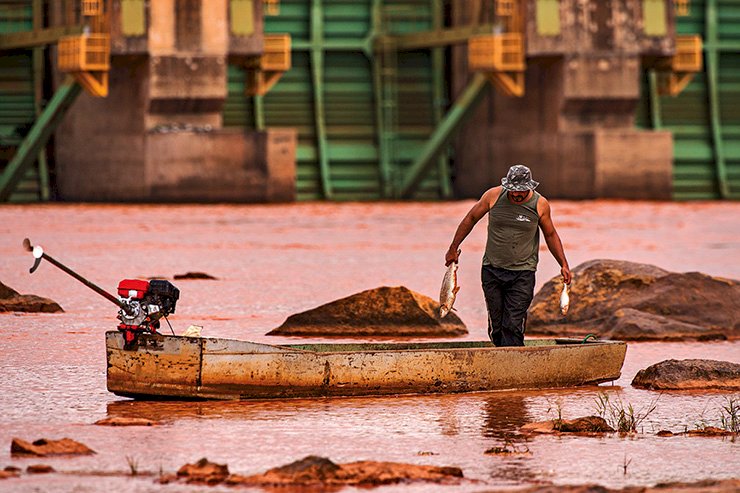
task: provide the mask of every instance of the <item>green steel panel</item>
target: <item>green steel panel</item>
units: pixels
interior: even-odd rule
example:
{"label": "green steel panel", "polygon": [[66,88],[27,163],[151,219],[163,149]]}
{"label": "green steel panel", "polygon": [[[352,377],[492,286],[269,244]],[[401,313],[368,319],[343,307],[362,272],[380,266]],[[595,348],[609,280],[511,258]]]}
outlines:
{"label": "green steel panel", "polygon": [[[366,200],[388,197],[383,188],[379,149],[380,135],[373,64],[376,58],[366,50],[368,37],[373,33],[373,0],[323,0],[318,4],[313,0],[281,0],[280,15],[265,17],[265,33],[291,33],[293,47],[291,68],[261,101],[265,127],[280,126],[297,128],[298,136],[297,163],[297,192],[299,200],[326,199],[322,178],[321,156],[325,155],[328,184],[332,200]],[[388,129],[394,142],[392,179],[399,184],[403,175],[434,130],[434,91],[431,50],[396,52],[396,67],[386,73],[380,83],[395,90],[397,114]],[[386,3],[385,27],[392,33],[426,31],[432,28],[432,0],[398,0]],[[256,99],[243,97],[244,71],[232,66],[229,70],[228,95],[224,109],[224,126],[257,128]],[[440,197],[440,180],[436,170],[427,174],[414,198],[432,199]],[[312,31],[312,5],[321,6],[313,18],[321,32]],[[323,118],[317,118],[317,103],[322,111]],[[321,65],[314,69],[312,60]]]}
{"label": "green steel panel", "polygon": [[229,65],[228,70],[227,96],[224,104],[223,115],[223,125],[227,127],[236,127],[255,128],[254,118],[253,98],[245,96],[245,89],[246,71],[239,67],[234,65]]}
{"label": "green steel panel", "polygon": [[[42,83],[44,59],[43,45],[56,39],[64,32],[79,31],[79,28],[53,28],[42,30],[43,15],[39,10],[34,20],[34,5],[43,6],[42,0],[0,0],[0,35],[5,34],[18,33],[15,37],[4,38],[6,49],[0,53],[0,177],[8,168],[8,164],[31,129],[38,115],[42,111],[43,87]],[[28,166],[12,189],[8,200],[14,202],[28,202],[48,199],[48,176],[45,153],[42,151],[35,162]],[[19,45],[23,48],[9,49],[14,45]],[[37,48],[28,50],[34,44]]]}
{"label": "green steel panel", "polygon": [[560,9],[559,0],[536,0],[536,21],[537,33],[542,36],[555,36],[559,35],[561,31],[560,16]]}
{"label": "green steel panel", "polygon": [[[689,17],[677,17],[677,32],[681,34],[700,34],[704,40],[704,71],[696,75],[684,91],[676,97],[659,97],[654,107],[660,114],[662,128],[672,131],[674,139],[674,198],[681,200],[728,198],[740,200],[740,51],[732,46],[740,41],[740,3],[736,0],[692,0]],[[655,122],[651,120],[651,107],[647,77],[642,90],[643,97],[637,116],[637,126],[651,129]],[[710,64],[716,67],[716,80],[710,77]],[[709,7],[714,10],[710,19],[706,14],[713,11]],[[726,186],[723,194],[722,186],[723,181]]]}

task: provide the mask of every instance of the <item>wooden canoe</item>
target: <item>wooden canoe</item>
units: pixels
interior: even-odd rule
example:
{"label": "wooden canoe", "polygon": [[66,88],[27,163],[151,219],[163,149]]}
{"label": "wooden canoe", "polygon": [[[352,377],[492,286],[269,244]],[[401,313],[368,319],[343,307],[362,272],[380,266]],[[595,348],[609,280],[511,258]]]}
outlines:
{"label": "wooden canoe", "polygon": [[575,339],[526,340],[524,347],[497,348],[486,342],[374,343],[272,345],[220,338],[194,338],[160,335],[141,335],[131,348],[124,348],[124,339],[119,331],[106,332],[107,372],[107,389],[118,395],[132,397],[164,397],[218,399],[253,399],[334,396],[379,395],[414,393],[450,393],[491,390],[566,387],[601,383],[619,378],[626,351],[626,343],[619,341],[583,341]]}

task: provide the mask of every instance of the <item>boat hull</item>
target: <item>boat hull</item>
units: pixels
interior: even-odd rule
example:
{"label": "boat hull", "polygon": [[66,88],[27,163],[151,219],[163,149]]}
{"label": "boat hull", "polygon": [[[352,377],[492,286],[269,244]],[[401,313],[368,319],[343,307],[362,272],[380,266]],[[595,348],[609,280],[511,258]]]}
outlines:
{"label": "boat hull", "polygon": [[566,387],[594,384],[619,378],[626,351],[626,344],[619,341],[529,340],[525,347],[497,348],[486,342],[465,342],[398,344],[316,344],[276,346],[228,339],[149,335],[141,335],[131,348],[124,348],[124,340],[119,332],[107,332],[106,337],[108,390],[118,395],[138,397],[148,396],[213,399],[250,399],[403,394],[408,393],[449,393],[491,390]]}

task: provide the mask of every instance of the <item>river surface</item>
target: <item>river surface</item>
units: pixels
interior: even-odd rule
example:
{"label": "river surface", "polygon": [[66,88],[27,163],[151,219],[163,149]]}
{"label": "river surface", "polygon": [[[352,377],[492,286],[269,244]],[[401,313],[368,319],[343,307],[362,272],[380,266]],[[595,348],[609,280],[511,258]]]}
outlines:
{"label": "river surface", "polygon": [[[0,480],[0,491],[84,492],[91,491],[236,491],[231,488],[155,484],[152,477],[203,457],[228,465],[231,473],[253,474],[312,455],[325,456],[338,463],[372,460],[461,467],[467,480],[458,486],[424,484],[385,486],[372,491],[481,491],[545,483],[572,484],[596,483],[611,487],[740,477],[740,442],[720,438],[656,437],[657,430],[682,431],[706,424],[719,425],[720,408],[738,392],[654,392],[631,388],[630,382],[638,370],[665,359],[705,358],[740,362],[740,342],[630,343],[621,378],[612,384],[568,390],[515,391],[446,395],[235,402],[144,402],[119,398],[106,391],[104,332],[115,328],[117,307],[46,262],[32,276],[27,272],[34,259],[20,247],[24,236],[45,247],[46,252],[112,293],[123,278],[171,277],[190,271],[203,271],[219,279],[172,281],[182,291],[176,313],[169,318],[179,334],[191,324],[203,325],[203,335],[276,343],[312,340],[264,336],[290,314],[369,288],[402,285],[435,298],[444,272],[443,257],[455,228],[472,203],[382,203],[262,205],[249,206],[9,205],[0,207],[0,281],[22,293],[50,297],[64,306],[65,314],[0,314],[0,467],[51,464],[58,473]],[[740,203],[577,202],[553,201],[553,217],[572,267],[594,258],[610,258],[649,263],[677,272],[697,271],[740,279]],[[558,417],[571,418],[596,413],[596,399],[603,393],[641,412],[656,407],[642,422],[637,436],[540,436],[524,439],[516,430],[524,423]],[[462,247],[457,311],[471,332],[462,340],[484,340],[486,315],[478,279],[486,226],[480,223]],[[15,436],[26,440],[72,438],[98,451],[93,457],[20,459],[10,457],[10,442]],[[163,421],[162,426],[113,428],[92,425],[99,419],[116,416],[140,416]],[[537,289],[559,271],[543,244]],[[487,449],[507,444],[522,453],[504,456],[484,454]],[[131,463],[142,475],[129,477]]]}

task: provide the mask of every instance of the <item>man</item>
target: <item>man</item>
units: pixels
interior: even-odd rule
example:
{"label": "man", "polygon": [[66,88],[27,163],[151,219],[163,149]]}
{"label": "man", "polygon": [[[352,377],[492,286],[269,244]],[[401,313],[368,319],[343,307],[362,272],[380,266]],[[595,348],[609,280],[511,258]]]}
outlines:
{"label": "man", "polygon": [[527,310],[533,298],[539,246],[539,229],[541,229],[550,252],[560,265],[564,283],[571,284],[571,274],[560,238],[553,224],[548,201],[534,190],[540,183],[533,180],[529,168],[522,165],[513,165],[502,180],[502,185],[489,189],[464,217],[457,229],[445,257],[446,266],[458,261],[459,247],[478,221],[487,213],[489,217],[488,236],[483,262],[481,277],[488,315],[488,331],[491,341],[497,346],[523,346]]}

